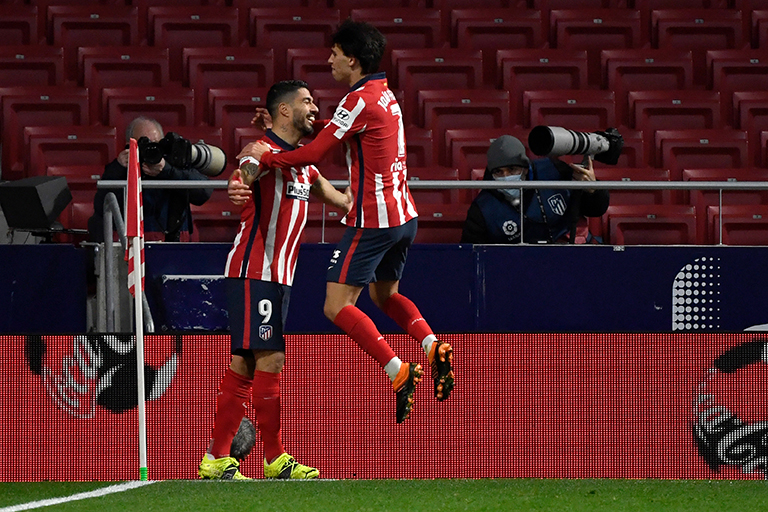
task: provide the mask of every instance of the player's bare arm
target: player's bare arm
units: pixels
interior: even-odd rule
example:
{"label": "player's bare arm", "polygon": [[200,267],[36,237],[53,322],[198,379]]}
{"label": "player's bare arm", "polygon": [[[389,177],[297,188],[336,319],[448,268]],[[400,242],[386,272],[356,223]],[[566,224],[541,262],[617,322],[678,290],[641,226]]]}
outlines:
{"label": "player's bare arm", "polygon": [[353,198],[349,185],[343,193],[337,190],[328,180],[320,175],[317,180],[313,183],[310,192],[324,202],[341,210],[346,214],[351,210],[353,203]]}
{"label": "player's bare arm", "polygon": [[244,205],[250,198],[252,194],[250,187],[244,183],[242,173],[240,169],[236,169],[230,177],[228,181],[227,193],[230,200],[233,204],[240,206]]}

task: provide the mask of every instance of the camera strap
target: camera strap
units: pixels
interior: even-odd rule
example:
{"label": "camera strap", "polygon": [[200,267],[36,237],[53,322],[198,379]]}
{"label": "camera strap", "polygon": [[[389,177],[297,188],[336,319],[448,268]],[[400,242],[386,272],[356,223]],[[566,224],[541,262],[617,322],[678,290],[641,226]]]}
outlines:
{"label": "camera strap", "polygon": [[[545,226],[548,238],[548,243],[553,243],[554,241],[550,227],[548,222],[548,218],[546,213],[540,193],[540,189],[534,189],[535,196],[539,207],[543,222]],[[538,180],[538,173],[535,165],[531,165],[532,169],[533,180],[536,181]]]}

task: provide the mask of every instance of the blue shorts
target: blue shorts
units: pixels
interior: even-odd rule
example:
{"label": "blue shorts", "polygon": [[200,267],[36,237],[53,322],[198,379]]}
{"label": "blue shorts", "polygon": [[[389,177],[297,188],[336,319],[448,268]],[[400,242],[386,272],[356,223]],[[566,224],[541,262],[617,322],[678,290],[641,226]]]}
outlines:
{"label": "blue shorts", "polygon": [[283,335],[290,298],[291,287],[283,284],[252,279],[226,278],[226,289],[229,321],[231,334],[231,353],[248,356],[250,350],[264,350],[285,351],[285,341]]}
{"label": "blue shorts", "polygon": [[372,229],[348,227],[333,253],[327,273],[326,281],[362,287],[372,282],[381,281],[397,281],[401,279],[408,252],[416,235],[418,225],[416,217],[405,224],[397,227]]}

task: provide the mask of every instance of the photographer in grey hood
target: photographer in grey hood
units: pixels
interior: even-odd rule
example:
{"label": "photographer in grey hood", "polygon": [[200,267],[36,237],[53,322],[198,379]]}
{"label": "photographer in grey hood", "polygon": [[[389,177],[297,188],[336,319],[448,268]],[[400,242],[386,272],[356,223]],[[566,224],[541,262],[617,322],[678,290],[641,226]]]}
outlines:
{"label": "photographer in grey hood", "polygon": [[[608,190],[530,189],[503,188],[481,190],[469,208],[463,228],[461,243],[483,244],[521,244],[521,231],[523,243],[577,243],[576,227],[582,217],[599,217],[605,213],[609,204]],[[555,157],[530,160],[521,141],[513,136],[503,135],[492,142],[487,153],[487,165],[483,179],[510,182],[527,180],[540,181],[596,181],[591,158],[588,158],[588,166],[566,163]],[[594,241],[588,233],[583,241],[590,243]]]}

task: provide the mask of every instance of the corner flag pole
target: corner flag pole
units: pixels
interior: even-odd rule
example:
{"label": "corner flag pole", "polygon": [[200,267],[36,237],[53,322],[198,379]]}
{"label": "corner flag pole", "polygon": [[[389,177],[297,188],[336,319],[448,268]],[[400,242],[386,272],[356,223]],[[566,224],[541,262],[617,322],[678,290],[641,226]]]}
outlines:
{"label": "corner flag pole", "polygon": [[129,290],[134,298],[135,327],[136,332],[137,372],[138,404],[139,448],[139,475],[141,481],[148,481],[146,419],[145,408],[144,351],[143,328],[143,314],[144,252],[143,206],[137,144],[136,139],[130,139],[128,176],[126,233],[129,243],[127,258],[129,263],[128,282]]}

